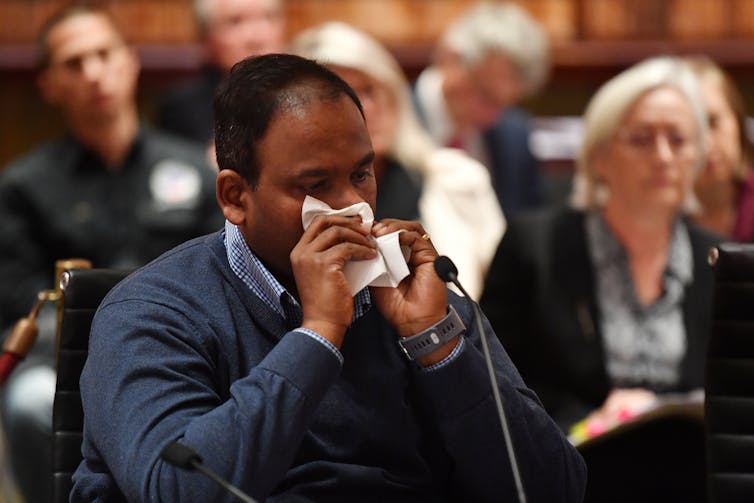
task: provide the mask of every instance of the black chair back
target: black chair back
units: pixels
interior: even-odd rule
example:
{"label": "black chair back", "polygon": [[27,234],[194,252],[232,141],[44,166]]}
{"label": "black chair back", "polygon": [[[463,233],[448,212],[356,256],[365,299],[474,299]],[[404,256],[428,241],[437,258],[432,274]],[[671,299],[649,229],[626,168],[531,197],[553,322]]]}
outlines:
{"label": "black chair back", "polygon": [[95,312],[101,301],[110,289],[127,275],[129,271],[105,269],[73,269],[65,272],[61,278],[62,302],[57,359],[57,380],[53,410],[53,502],[58,503],[68,502],[72,486],[71,477],[82,459],[81,449],[83,425],[83,415],[79,385],[79,378],[87,356],[90,327]]}
{"label": "black chair back", "polygon": [[711,260],[715,265],[715,287],[713,303],[711,336],[707,353],[705,395],[706,436],[708,457],[708,493],[710,503],[754,502],[754,244],[746,245],[727,243],[712,251]]}

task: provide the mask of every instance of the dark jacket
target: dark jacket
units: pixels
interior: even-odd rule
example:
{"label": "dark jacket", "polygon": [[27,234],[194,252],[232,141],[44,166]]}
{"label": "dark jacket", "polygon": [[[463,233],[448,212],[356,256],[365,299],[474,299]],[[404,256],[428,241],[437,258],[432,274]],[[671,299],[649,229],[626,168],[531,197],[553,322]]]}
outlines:
{"label": "dark jacket", "polygon": [[482,135],[490,160],[490,169],[493,186],[504,214],[509,217],[525,210],[531,210],[542,206],[544,202],[544,184],[540,166],[529,147],[529,115],[521,109],[511,107],[503,112],[497,121],[488,129]]}
{"label": "dark jacket", "polygon": [[[595,294],[595,278],[588,252],[583,213],[569,209],[554,209],[521,216],[511,221],[490,268],[480,304],[506,350],[529,386],[536,391],[549,413],[564,428],[581,419],[590,411],[602,405],[611,387],[606,370],[599,311]],[[707,263],[707,251],[718,242],[718,238],[688,224],[693,257],[693,282],[686,288],[682,307],[688,347],[682,365],[680,381],[676,391],[685,391],[702,387],[705,349],[711,321],[712,272]]]}
{"label": "dark jacket", "polygon": [[197,77],[180,83],[166,91],[164,95],[160,96],[156,104],[155,117],[155,123],[162,129],[187,139],[206,144],[214,137],[214,126],[213,99],[215,90],[222,78],[221,72],[207,66]]}

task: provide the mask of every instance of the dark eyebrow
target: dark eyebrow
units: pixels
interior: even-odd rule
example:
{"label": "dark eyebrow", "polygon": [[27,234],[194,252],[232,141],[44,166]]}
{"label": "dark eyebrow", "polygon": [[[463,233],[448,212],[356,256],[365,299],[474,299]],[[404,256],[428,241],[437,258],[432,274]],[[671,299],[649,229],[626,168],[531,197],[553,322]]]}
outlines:
{"label": "dark eyebrow", "polygon": [[310,169],[306,169],[302,171],[295,175],[298,179],[309,178],[315,178],[325,176],[329,174],[329,170],[325,168],[312,168]]}
{"label": "dark eyebrow", "polygon": [[369,164],[373,163],[375,158],[375,155],[374,151],[371,151],[360,160],[355,163],[354,167],[359,168],[360,168]]}
{"label": "dark eyebrow", "polygon": [[[329,169],[320,167],[314,167],[309,169],[305,169],[295,175],[297,179],[310,178],[315,178],[330,175],[331,171]],[[370,151],[369,153],[353,164],[353,168],[356,169],[361,168],[372,163],[375,159],[375,155],[373,151]]]}

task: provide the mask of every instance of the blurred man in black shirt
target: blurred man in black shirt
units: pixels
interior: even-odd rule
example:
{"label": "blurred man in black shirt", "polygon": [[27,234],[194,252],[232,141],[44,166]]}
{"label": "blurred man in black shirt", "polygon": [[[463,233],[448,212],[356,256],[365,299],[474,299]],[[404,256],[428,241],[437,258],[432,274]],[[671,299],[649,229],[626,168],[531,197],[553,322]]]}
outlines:
{"label": "blurred man in black shirt", "polygon": [[[95,267],[135,268],[186,239],[218,229],[223,220],[214,199],[214,171],[207,165],[202,147],[141,126],[135,100],[139,63],[134,50],[129,47],[109,16],[104,11],[78,6],[64,9],[51,18],[43,28],[39,40],[39,87],[46,101],[61,111],[67,127],[67,135],[37,148],[17,160],[0,173],[0,329],[7,329],[16,319],[26,314],[36,299],[36,292],[53,287],[55,260],[79,256],[91,260]],[[39,474],[49,472],[49,445],[54,376],[54,321],[40,319],[40,340],[25,367],[17,369],[3,396],[3,418],[12,464],[24,497],[29,501],[50,501],[48,484],[39,484]],[[45,312],[53,318],[52,308]]]}

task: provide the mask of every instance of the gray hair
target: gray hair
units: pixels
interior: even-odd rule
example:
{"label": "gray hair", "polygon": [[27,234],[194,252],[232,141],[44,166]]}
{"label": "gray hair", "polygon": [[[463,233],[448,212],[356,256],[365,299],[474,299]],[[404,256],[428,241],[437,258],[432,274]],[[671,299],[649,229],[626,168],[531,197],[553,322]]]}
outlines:
{"label": "gray hair", "polygon": [[398,161],[408,167],[423,169],[428,154],[436,148],[429,136],[422,128],[412,105],[409,84],[399,64],[389,51],[369,35],[341,22],[328,22],[301,32],[292,42],[290,49],[295,54],[312,59],[324,65],[335,65],[360,71],[387,87],[396,106],[397,124],[389,153]]}
{"label": "gray hair", "polygon": [[[616,133],[630,107],[646,93],[658,88],[668,86],[678,90],[687,101],[692,111],[696,124],[696,144],[699,155],[694,175],[700,172],[706,158],[708,126],[704,104],[697,80],[690,68],[682,59],[675,57],[663,56],[648,59],[638,63],[614,77],[600,87],[588,104],[584,116],[584,128],[582,145],[578,156],[571,198],[572,206],[582,209],[598,208],[604,204],[608,196],[607,189],[597,178],[591,163],[593,155],[597,149],[609,142]],[[690,188],[681,210],[688,213],[697,211],[698,203]]]}
{"label": "gray hair", "polygon": [[523,9],[512,3],[503,3],[483,2],[473,7],[450,25],[443,35],[442,42],[445,46],[457,53],[465,64],[472,66],[477,63],[490,52],[502,52],[512,63],[521,81],[525,96],[529,96],[540,90],[547,80],[550,65],[549,56],[549,44],[547,34],[541,25]]}
{"label": "gray hair", "polygon": [[[206,33],[210,22],[211,12],[210,4],[212,0],[193,0],[193,9],[195,20],[197,27],[202,34]],[[283,0],[278,0],[278,4],[282,4]]]}
{"label": "gray hair", "polygon": [[193,3],[195,20],[198,28],[201,33],[206,32],[209,21],[209,9],[208,2],[212,0],[194,0]]}

